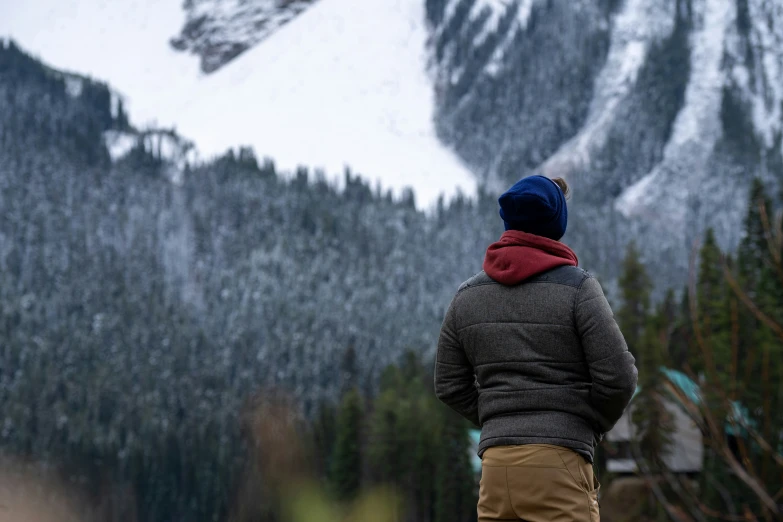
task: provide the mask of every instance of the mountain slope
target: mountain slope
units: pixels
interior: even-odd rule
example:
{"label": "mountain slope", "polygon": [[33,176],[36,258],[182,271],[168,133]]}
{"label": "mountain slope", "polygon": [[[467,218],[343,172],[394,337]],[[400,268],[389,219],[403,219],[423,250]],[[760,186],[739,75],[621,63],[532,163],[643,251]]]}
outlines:
{"label": "mountain slope", "polygon": [[440,193],[474,192],[475,179],[452,152],[437,140],[433,124],[434,96],[426,71],[426,30],[423,4],[402,0],[363,2],[352,0],[321,0],[211,76],[199,75],[196,61],[171,49],[167,42],[183,18],[176,1],[131,0],[119,3],[96,0],[73,0],[66,3],[44,0],[35,4],[14,2],[0,20],[0,34],[8,34],[58,67],[86,72],[106,79],[126,96],[128,107],[142,127],[149,122],[176,129],[193,140],[203,157],[210,157],[242,144],[252,145],[259,155],[273,157],[282,170],[293,170],[299,165],[325,169],[328,175],[340,175],[346,164],[399,193],[406,185],[414,187],[418,201],[425,207],[435,202]]}
{"label": "mountain slope", "polygon": [[436,72],[438,134],[491,186],[498,189],[533,171],[568,178],[575,188],[568,240],[578,248],[584,261],[606,275],[616,273],[626,243],[636,239],[655,275],[681,283],[687,275],[687,254],[706,227],[714,227],[722,246],[736,246],[750,180],[757,176],[777,185],[783,177],[783,2],[776,0],[581,0],[568,3],[539,0],[426,0],[432,38],[430,48]]}

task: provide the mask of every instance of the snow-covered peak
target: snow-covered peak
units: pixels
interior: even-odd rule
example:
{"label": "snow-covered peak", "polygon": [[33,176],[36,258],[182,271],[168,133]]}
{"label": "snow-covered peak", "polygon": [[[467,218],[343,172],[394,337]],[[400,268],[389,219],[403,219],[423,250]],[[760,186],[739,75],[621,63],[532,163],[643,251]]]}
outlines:
{"label": "snow-covered peak", "polygon": [[[202,158],[210,158],[242,145],[251,145],[259,157],[271,157],[282,171],[294,171],[299,165],[324,170],[329,177],[340,177],[346,166],[399,195],[405,187],[413,187],[418,205],[427,207],[436,202],[440,194],[475,193],[476,179],[451,150],[437,140],[433,119],[435,94],[426,73],[426,30],[424,4],[409,0],[320,0],[215,73],[203,76],[192,58],[169,48],[168,39],[181,26],[182,14],[177,3],[143,0],[108,2],[101,0],[40,0],[36,3],[14,2],[0,19],[0,34],[7,34],[57,68],[79,71],[105,80],[124,94],[125,107],[139,128],[171,128],[193,140]],[[235,6],[284,6],[296,7],[297,2],[237,2]],[[193,2],[185,5],[206,11],[235,2]],[[226,13],[213,19],[235,20]]]}
{"label": "snow-covered peak", "polygon": [[215,71],[245,51],[267,38],[283,25],[296,17],[316,0],[187,0],[183,6],[186,16],[185,23],[179,35],[171,39],[172,46],[177,50],[188,51],[200,57],[202,70],[207,73]]}
{"label": "snow-covered peak", "polygon": [[218,73],[202,79],[184,98],[177,109],[179,129],[199,129],[198,136],[191,133],[200,147],[207,142],[213,152],[250,142],[261,157],[267,155],[289,170],[301,164],[324,169],[332,176],[348,166],[363,175],[380,177],[384,184],[398,190],[406,186],[414,187],[418,201],[428,207],[443,192],[453,194],[458,186],[466,194],[475,192],[475,179],[451,151],[438,142],[433,123],[434,93],[426,73],[426,31],[423,5],[407,0],[387,0],[368,2],[357,0],[321,0],[266,41],[243,54]]}

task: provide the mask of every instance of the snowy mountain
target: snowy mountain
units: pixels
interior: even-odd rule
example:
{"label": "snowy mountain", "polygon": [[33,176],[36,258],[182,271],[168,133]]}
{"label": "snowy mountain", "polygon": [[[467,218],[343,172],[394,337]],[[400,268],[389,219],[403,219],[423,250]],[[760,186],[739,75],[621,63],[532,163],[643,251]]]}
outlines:
{"label": "snowy mountain", "polygon": [[575,186],[569,241],[576,246],[586,264],[608,275],[615,273],[625,244],[632,239],[638,241],[655,275],[681,281],[687,271],[687,253],[706,226],[715,227],[723,246],[735,246],[750,180],[756,176],[779,182],[783,177],[783,8],[781,0],[584,0],[564,3],[540,0],[426,0],[438,103],[437,118],[439,135],[488,184],[499,189],[528,172],[565,176]]}
{"label": "snowy mountain", "polygon": [[[477,181],[496,191],[530,172],[566,176],[574,187],[571,227],[565,239],[576,247],[585,266],[609,278],[615,273],[627,242],[636,239],[655,275],[671,277],[679,284],[687,272],[687,254],[706,226],[715,227],[722,246],[735,246],[749,181],[756,176],[779,181],[783,176],[783,2],[779,0],[415,0],[221,1],[156,2],[148,0],[108,3],[100,0],[40,1],[35,8],[16,2],[0,21],[0,28],[57,66],[101,76],[123,92],[138,123],[176,129],[193,140],[203,158],[242,144],[252,144],[258,155],[273,157],[281,169],[291,171],[301,164],[324,169],[332,177],[347,165],[396,190],[412,185],[420,205],[432,204],[441,192],[473,192]],[[169,44],[199,56],[203,75],[194,59],[174,50]]]}
{"label": "snowy mountain", "polygon": [[328,178],[341,177],[346,166],[400,195],[405,187],[414,187],[417,202],[423,209],[435,203],[440,194],[475,193],[476,180],[454,153],[437,139],[433,121],[435,98],[427,71],[427,30],[423,3],[400,0],[369,2],[354,0],[320,0],[302,12],[303,3],[258,1],[228,2],[186,2],[182,46],[200,54],[205,64],[233,46],[231,38],[241,38],[244,46],[267,37],[210,75],[203,74],[192,57],[174,50],[168,42],[182,27],[183,13],[177,0],[130,0],[121,3],[98,0],[41,0],[37,2],[15,2],[2,8],[0,31],[57,68],[78,71],[103,79],[125,95],[127,107],[138,127],[173,128],[193,141],[204,160],[241,145],[251,145],[259,157],[272,157],[281,171],[293,171],[300,165],[323,170]]}

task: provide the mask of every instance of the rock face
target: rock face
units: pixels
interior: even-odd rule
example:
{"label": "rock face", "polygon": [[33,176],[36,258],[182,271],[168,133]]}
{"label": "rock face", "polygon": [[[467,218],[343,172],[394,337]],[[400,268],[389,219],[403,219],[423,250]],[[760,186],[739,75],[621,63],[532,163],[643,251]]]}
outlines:
{"label": "rock face", "polygon": [[783,106],[783,2],[766,0],[581,0],[567,3],[540,0],[427,0],[427,17],[432,29],[431,51],[438,104],[437,117],[439,136],[456,151],[489,186],[498,189],[533,171],[566,178],[574,185],[573,218],[566,240],[576,245],[585,264],[611,277],[615,272],[627,241],[637,240],[654,275],[683,279],[687,272],[687,253],[706,227],[713,226],[724,247],[736,245],[750,180],[757,175],[777,184],[783,176],[782,116]]}
{"label": "rock face", "polygon": [[192,52],[200,57],[202,70],[207,74],[215,71],[243,52],[265,39],[277,29],[297,16],[316,0],[186,0],[184,6],[186,21],[179,35],[171,39],[171,44],[176,50]]}

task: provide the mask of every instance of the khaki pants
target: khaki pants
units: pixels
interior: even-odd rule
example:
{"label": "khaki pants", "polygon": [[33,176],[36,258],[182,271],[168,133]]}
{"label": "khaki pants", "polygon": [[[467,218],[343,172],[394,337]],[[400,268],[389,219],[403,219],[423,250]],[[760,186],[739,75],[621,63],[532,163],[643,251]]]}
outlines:
{"label": "khaki pants", "polygon": [[601,484],[594,478],[592,466],[583,457],[571,450],[559,446],[533,444],[529,445],[489,447],[483,454],[478,513],[478,522],[503,521],[547,522],[600,522],[597,494]]}

